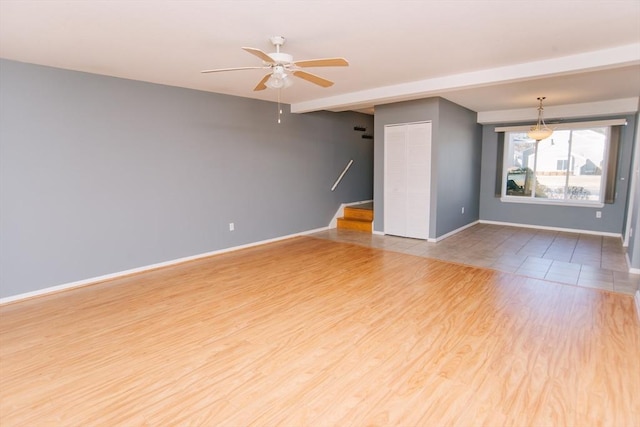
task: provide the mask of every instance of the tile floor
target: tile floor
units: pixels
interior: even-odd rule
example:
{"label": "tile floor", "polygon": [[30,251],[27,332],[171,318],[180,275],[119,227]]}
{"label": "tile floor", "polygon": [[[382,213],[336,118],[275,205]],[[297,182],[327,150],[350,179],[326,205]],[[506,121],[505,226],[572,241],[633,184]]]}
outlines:
{"label": "tile floor", "polygon": [[315,237],[363,245],[420,256],[493,269],[566,284],[603,289],[632,295],[640,286],[640,275],[628,273],[625,251],[619,238],[486,224],[477,224],[437,243],[430,243],[422,240],[392,236],[375,235],[364,232],[333,229],[311,234]]}

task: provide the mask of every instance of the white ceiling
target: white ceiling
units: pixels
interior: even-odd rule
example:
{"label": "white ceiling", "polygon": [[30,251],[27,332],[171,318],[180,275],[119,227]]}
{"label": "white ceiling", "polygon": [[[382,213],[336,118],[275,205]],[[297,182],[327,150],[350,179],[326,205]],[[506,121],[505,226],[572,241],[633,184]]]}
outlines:
{"label": "white ceiling", "polygon": [[547,107],[574,104],[618,105],[601,101],[623,100],[627,110],[640,95],[640,0],[403,0],[291,0],[283,1],[235,0],[164,1],[154,0],[73,0],[0,0],[0,57],[25,62],[258,99],[275,101],[278,94],[274,90],[252,91],[264,73],[261,69],[201,75],[203,69],[260,65],[260,60],[240,49],[243,45],[273,52],[268,37],[279,34],[287,38],[283,51],[292,54],[295,60],[338,56],[348,58],[350,67],[308,69],[337,83],[325,89],[296,78],[295,86],[282,91],[282,102],[292,104],[292,111],[367,109],[385,103],[438,95],[480,113],[524,109],[536,115],[537,96],[545,95]]}

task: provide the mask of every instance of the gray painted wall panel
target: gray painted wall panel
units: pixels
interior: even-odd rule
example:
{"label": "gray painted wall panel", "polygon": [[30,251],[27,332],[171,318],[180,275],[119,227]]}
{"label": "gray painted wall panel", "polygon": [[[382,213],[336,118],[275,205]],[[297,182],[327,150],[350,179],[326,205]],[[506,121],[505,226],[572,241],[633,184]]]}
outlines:
{"label": "gray painted wall panel", "polygon": [[[622,127],[620,151],[618,161],[618,177],[616,187],[616,196],[614,204],[607,204],[601,208],[503,203],[495,194],[498,136],[494,125],[483,125],[482,162],[480,208],[480,220],[496,221],[539,226],[555,227],[589,231],[622,234],[627,206],[628,187],[633,145],[633,138],[636,121],[634,116],[624,116],[628,124]],[[596,218],[596,210],[602,211],[602,219]],[[603,118],[589,118],[588,120],[607,119]]]}
{"label": "gray painted wall panel", "polygon": [[[438,147],[438,156],[434,166],[438,177],[437,218],[436,236],[441,236],[460,228],[479,219],[479,201],[481,158],[481,127],[477,122],[477,114],[445,99],[440,99]],[[463,215],[462,207],[466,208]]]}
{"label": "gray painted wall panel", "polygon": [[[363,123],[372,128],[373,117],[352,112],[291,115],[286,111],[281,125],[276,124],[276,103],[254,100],[0,60],[0,298],[166,261],[327,226],[340,204],[373,198],[373,145],[352,128]],[[350,158],[355,162],[334,193],[329,190]],[[228,231],[228,222],[235,222],[236,232]]]}
{"label": "gray painted wall panel", "polygon": [[[374,171],[375,231],[384,231],[383,221],[384,191],[384,126],[389,124],[432,121],[432,173],[431,177],[430,238],[436,238],[477,220],[479,211],[478,200],[480,169],[481,137],[481,128],[476,122],[476,113],[441,98],[431,98],[422,100],[403,102],[377,106],[375,116],[375,131],[376,135]],[[465,215],[461,214],[461,206],[465,206]]]}

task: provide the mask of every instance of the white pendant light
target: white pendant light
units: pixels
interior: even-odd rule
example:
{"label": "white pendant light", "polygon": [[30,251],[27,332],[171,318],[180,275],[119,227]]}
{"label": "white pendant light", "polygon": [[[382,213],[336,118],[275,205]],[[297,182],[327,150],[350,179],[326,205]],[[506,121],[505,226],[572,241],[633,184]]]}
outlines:
{"label": "white pendant light", "polygon": [[538,97],[537,100],[539,101],[538,114],[538,119],[537,124],[530,129],[527,134],[528,137],[537,141],[543,140],[548,138],[553,134],[553,130],[546,125],[544,121],[543,114],[543,107],[542,105],[543,101],[547,97]]}

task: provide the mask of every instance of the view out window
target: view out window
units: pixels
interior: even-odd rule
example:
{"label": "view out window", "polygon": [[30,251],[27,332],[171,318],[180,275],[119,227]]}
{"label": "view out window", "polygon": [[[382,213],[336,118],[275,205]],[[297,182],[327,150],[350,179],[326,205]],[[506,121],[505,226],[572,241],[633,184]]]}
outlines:
{"label": "view out window", "polygon": [[503,178],[505,183],[502,196],[508,201],[537,202],[577,204],[602,204],[604,199],[605,173],[610,133],[610,126],[579,129],[555,130],[550,138],[537,142],[527,137],[526,132],[505,132],[504,163]]}

